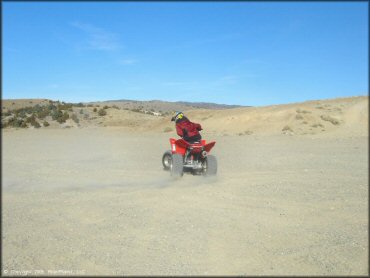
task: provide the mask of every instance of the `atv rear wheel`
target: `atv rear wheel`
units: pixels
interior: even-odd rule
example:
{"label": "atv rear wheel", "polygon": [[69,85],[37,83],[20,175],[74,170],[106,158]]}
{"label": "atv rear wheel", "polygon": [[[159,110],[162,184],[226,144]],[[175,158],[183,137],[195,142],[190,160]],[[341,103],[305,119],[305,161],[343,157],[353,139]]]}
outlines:
{"label": "atv rear wheel", "polygon": [[172,162],[170,168],[171,176],[174,177],[179,177],[183,176],[183,156],[175,153],[176,154],[172,154]]}
{"label": "atv rear wheel", "polygon": [[204,161],[204,165],[203,174],[206,176],[212,176],[217,174],[217,161],[216,157],[212,155],[207,155]]}
{"label": "atv rear wheel", "polygon": [[172,155],[171,151],[167,151],[163,154],[162,161],[163,167],[166,171],[170,170],[171,165],[172,161]]}

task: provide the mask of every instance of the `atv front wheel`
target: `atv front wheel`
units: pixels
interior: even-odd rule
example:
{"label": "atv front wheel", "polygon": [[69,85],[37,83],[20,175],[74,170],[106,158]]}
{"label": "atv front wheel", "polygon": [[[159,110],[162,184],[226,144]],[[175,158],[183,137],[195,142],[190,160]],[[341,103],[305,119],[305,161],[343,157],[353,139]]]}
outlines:
{"label": "atv front wheel", "polygon": [[207,155],[204,161],[204,165],[203,174],[207,176],[212,176],[217,174],[217,162],[216,157],[212,155]]}
{"label": "atv front wheel", "polygon": [[175,153],[175,154],[172,155],[172,162],[170,168],[171,176],[174,177],[179,177],[183,176],[183,156]]}
{"label": "atv front wheel", "polygon": [[172,161],[172,155],[171,151],[167,151],[163,154],[162,161],[163,167],[166,171],[170,170],[171,165]]}

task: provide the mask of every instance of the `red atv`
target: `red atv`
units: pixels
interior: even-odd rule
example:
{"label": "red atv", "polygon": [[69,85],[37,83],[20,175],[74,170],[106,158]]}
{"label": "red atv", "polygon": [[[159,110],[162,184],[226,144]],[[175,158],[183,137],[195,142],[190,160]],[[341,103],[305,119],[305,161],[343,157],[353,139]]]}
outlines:
{"label": "red atv", "polygon": [[181,177],[184,172],[190,172],[195,175],[208,175],[206,176],[216,175],[217,171],[217,161],[215,156],[208,154],[215,144],[217,142],[211,142],[207,144],[205,140],[203,140],[199,143],[189,143],[183,139],[178,139],[170,138],[171,151],[167,151],[163,154],[162,161],[163,166],[165,170],[169,170],[172,176],[177,177]]}

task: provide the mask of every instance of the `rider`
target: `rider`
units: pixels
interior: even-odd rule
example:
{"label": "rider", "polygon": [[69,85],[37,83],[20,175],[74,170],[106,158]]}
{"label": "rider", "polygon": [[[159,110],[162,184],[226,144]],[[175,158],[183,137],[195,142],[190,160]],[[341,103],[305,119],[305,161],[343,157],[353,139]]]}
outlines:
{"label": "rider", "polygon": [[191,143],[200,142],[201,138],[199,131],[203,130],[200,124],[191,122],[182,112],[175,112],[172,118],[171,117],[171,121],[175,121],[177,134],[189,143]]}

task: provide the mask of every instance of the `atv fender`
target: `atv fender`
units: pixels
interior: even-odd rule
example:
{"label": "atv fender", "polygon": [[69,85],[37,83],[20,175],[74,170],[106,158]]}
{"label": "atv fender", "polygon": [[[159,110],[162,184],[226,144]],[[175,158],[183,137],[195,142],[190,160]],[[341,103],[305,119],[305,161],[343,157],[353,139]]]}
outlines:
{"label": "atv fender", "polygon": [[204,144],[204,149],[207,153],[210,152],[210,151],[214,146],[216,142],[213,142],[209,143],[205,145]]}

